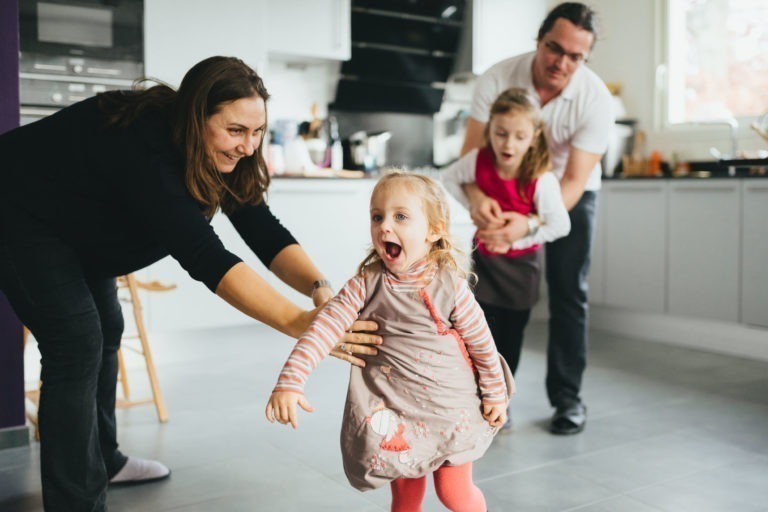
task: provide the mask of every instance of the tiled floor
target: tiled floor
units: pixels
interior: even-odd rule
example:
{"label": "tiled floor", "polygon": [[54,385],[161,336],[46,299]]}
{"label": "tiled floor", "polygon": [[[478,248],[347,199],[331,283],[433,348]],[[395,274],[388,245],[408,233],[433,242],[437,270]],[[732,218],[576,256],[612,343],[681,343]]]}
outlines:
{"label": "tiled floor", "polygon": [[[534,322],[529,332],[513,405],[515,427],[512,434],[498,437],[484,458],[475,464],[475,479],[485,494],[491,511],[687,512],[768,512],[768,364],[594,333],[583,395],[590,409],[586,432],[572,437],[553,437],[545,429],[550,413],[543,387],[545,326]],[[347,365],[334,359],[322,363],[309,382],[308,397],[317,411],[302,416],[298,431],[265,422],[263,408],[280,366],[291,346],[290,340],[260,326],[154,336],[153,346],[170,415],[168,424],[159,424],[150,406],[118,411],[121,445],[126,453],[163,460],[174,470],[170,480],[150,485],[109,491],[110,511],[281,511],[388,511],[389,490],[360,493],[348,486],[341,468],[338,433],[346,386]],[[29,447],[0,451],[0,512],[41,511],[38,446],[33,442]],[[145,392],[144,377],[133,363],[131,375],[135,395]],[[444,510],[430,488],[424,506],[425,512]]]}

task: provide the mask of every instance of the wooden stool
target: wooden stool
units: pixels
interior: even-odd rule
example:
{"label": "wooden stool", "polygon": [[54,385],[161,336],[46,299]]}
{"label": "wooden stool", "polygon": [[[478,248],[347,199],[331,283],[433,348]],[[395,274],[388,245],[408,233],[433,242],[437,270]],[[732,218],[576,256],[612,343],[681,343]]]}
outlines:
{"label": "wooden stool", "polygon": [[[177,285],[164,285],[157,281],[143,282],[136,279],[132,273],[117,278],[118,287],[128,289],[128,298],[120,300],[131,303],[136,330],[136,334],[124,334],[122,339],[139,339],[140,347],[135,348],[128,345],[122,345],[118,352],[118,379],[122,392],[122,397],[117,397],[116,407],[125,408],[154,403],[160,423],[166,422],[168,418],[166,406],[159,386],[159,382],[151,352],[144,323],[141,303],[138,291],[142,289],[150,291],[167,291],[175,289]],[[152,393],[152,398],[137,400],[132,400],[123,353],[123,349],[131,350],[141,355],[144,359]],[[39,403],[40,387],[43,381],[38,381],[37,388],[25,391],[26,407],[26,416],[35,429],[35,439],[39,440],[39,433],[37,413]],[[23,341],[25,348],[30,330],[24,325],[23,332]]]}
{"label": "wooden stool", "polygon": [[[34,427],[35,439],[39,441],[40,437],[39,432],[37,412],[39,403],[40,388],[42,381],[38,380],[38,384],[36,388],[28,390],[25,389],[25,409],[26,417]],[[23,326],[23,346],[25,350],[28,337],[30,333],[29,329],[25,326]]]}
{"label": "wooden stool", "polygon": [[[118,352],[118,362],[119,366],[118,381],[121,385],[123,396],[117,398],[116,407],[125,408],[154,403],[157,413],[160,422],[166,422],[168,418],[167,411],[161,391],[151,352],[143,319],[142,308],[138,292],[139,288],[150,291],[168,291],[176,288],[176,285],[163,285],[157,281],[145,282],[136,280],[133,274],[128,274],[117,279],[119,287],[127,288],[129,295],[127,302],[131,302],[136,330],[135,334],[123,334],[123,339],[140,339],[140,348],[134,348],[124,344]],[[140,354],[144,359],[152,393],[152,399],[132,400],[123,353],[124,348]]]}

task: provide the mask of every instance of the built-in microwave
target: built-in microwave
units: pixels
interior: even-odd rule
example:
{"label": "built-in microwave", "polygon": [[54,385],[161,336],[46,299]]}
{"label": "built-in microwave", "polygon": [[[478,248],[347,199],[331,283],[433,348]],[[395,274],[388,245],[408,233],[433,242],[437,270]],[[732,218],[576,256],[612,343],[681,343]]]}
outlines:
{"label": "built-in microwave", "polygon": [[143,0],[19,0],[20,66],[20,93],[22,109],[32,107],[60,108],[105,90],[129,88],[134,80],[143,76],[144,46],[143,27],[144,7]]}

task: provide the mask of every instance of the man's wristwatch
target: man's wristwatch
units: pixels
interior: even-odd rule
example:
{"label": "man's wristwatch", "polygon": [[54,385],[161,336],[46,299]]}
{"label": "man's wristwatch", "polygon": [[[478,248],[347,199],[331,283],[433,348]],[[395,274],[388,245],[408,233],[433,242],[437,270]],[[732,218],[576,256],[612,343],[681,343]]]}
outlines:
{"label": "man's wristwatch", "polygon": [[540,226],[540,222],[537,216],[533,214],[527,216],[528,230],[527,236],[534,236],[537,232]]}
{"label": "man's wristwatch", "polygon": [[311,299],[318,288],[325,287],[332,289],[332,286],[330,281],[326,279],[320,279],[322,280],[318,280],[314,281],[310,294]]}

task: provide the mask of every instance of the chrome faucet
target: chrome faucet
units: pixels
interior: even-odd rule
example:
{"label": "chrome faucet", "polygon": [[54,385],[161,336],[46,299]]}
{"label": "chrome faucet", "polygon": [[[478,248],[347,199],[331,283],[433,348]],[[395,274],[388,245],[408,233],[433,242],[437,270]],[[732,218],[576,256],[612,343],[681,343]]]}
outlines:
{"label": "chrome faucet", "polygon": [[736,119],[732,118],[725,118],[725,119],[695,122],[694,124],[701,125],[727,125],[729,128],[729,133],[731,144],[731,151],[730,155],[724,155],[714,146],[710,148],[710,154],[717,159],[736,159],[738,149],[737,130],[739,125]]}

